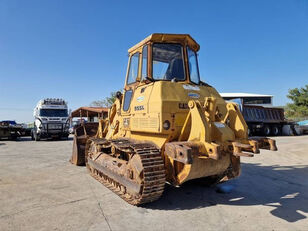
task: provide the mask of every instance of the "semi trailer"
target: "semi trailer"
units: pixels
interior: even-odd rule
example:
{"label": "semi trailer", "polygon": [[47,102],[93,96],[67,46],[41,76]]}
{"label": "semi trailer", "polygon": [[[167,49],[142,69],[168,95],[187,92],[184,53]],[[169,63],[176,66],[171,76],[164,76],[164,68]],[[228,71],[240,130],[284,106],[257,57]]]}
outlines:
{"label": "semi trailer", "polygon": [[283,126],[290,123],[285,119],[284,114],[284,108],[267,107],[251,105],[242,105],[242,113],[246,122],[248,126],[248,131],[249,135],[262,134],[260,135],[271,136],[269,135],[277,136],[282,135]]}
{"label": "semi trailer", "polygon": [[21,135],[22,130],[22,126],[14,121],[8,120],[4,120],[6,121],[0,121],[0,139],[2,139],[17,140]]}
{"label": "semi trailer", "polygon": [[248,127],[248,133],[250,136],[255,135],[273,136],[286,135],[296,135],[297,133],[295,129],[295,123],[286,119],[284,113],[284,109],[280,107],[273,107],[272,102],[273,95],[246,94],[248,93],[219,93],[225,100],[230,101],[237,103]]}

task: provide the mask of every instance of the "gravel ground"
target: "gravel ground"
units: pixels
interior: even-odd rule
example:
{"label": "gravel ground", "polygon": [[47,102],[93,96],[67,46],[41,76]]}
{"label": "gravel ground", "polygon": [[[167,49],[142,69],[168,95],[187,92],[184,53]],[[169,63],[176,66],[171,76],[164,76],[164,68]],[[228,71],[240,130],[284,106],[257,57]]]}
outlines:
{"label": "gravel ground", "polygon": [[238,179],[213,187],[205,187],[196,183],[188,183],[179,188],[175,188],[167,185],[163,196],[160,200],[141,207],[135,207],[126,203],[90,176],[87,172],[85,167],[78,167],[70,164],[68,160],[71,154],[72,140],[35,142],[23,137],[19,142],[0,140],[0,230],[263,230],[308,230],[308,135],[299,137],[276,137],[279,152],[264,151],[252,158],[242,158],[242,175]]}

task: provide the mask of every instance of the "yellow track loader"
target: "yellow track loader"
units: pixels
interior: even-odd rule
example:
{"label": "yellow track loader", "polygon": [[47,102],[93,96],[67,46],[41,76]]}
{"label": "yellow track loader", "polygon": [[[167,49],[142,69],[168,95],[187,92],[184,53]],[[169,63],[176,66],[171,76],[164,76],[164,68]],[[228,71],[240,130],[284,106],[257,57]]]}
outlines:
{"label": "yellow track loader", "polygon": [[163,194],[165,182],[178,186],[189,180],[196,179],[218,183],[229,180],[240,175],[240,156],[250,157],[260,152],[259,148],[277,150],[274,140],[266,138],[248,139],[247,126],[236,104],[225,102],[214,88],[200,80],[197,56],[200,46],[189,34],[153,34],[129,49],[129,60],[123,94],[118,92],[115,103],[109,110],[107,118],[99,122],[98,131],[96,136],[87,140],[85,150],[85,163],[92,176],[129,203],[135,205],[155,201]]}

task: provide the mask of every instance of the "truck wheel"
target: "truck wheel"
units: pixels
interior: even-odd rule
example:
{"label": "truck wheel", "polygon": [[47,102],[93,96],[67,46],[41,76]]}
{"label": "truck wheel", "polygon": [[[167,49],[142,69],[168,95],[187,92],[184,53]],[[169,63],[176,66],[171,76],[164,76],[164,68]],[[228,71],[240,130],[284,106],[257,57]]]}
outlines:
{"label": "truck wheel", "polygon": [[35,131],[34,133],[34,137],[35,141],[40,141],[40,137]]}
{"label": "truck wheel", "polygon": [[274,136],[279,136],[281,132],[280,127],[275,125],[275,127],[274,125],[271,129],[271,134]]}
{"label": "truck wheel", "polygon": [[268,125],[264,125],[262,131],[263,135],[268,136],[271,134],[271,130],[269,126]]}
{"label": "truck wheel", "polygon": [[16,141],[17,139],[17,135],[12,135],[11,138],[11,140]]}

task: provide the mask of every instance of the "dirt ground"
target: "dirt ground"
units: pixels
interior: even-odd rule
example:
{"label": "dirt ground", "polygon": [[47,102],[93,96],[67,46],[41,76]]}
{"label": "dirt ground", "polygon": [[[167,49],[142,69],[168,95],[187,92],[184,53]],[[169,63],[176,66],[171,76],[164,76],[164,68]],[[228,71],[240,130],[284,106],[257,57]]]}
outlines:
{"label": "dirt ground", "polygon": [[242,158],[242,175],[238,179],[213,187],[206,187],[196,183],[188,183],[179,188],[175,188],[167,185],[163,196],[160,200],[141,207],[135,207],[126,203],[90,176],[87,172],[85,167],[78,167],[71,165],[68,161],[71,154],[72,140],[64,141],[44,141],[36,142],[26,138],[16,142],[12,141],[0,141],[0,230],[263,230],[308,230],[308,136],[276,138],[279,152],[264,151],[252,158]]}

